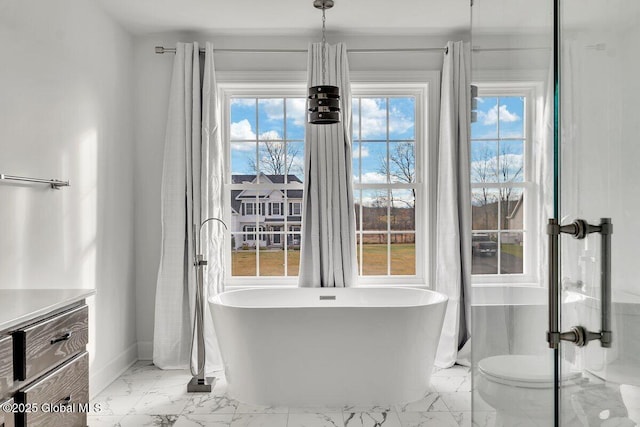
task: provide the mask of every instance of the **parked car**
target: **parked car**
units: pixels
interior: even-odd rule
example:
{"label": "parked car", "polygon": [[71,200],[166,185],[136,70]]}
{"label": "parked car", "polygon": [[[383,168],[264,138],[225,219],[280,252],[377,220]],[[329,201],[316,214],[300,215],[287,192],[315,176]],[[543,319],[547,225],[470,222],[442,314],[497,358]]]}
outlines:
{"label": "parked car", "polygon": [[495,256],[497,252],[497,242],[491,239],[491,235],[484,233],[479,233],[472,236],[472,255],[475,256],[483,255],[486,256]]}

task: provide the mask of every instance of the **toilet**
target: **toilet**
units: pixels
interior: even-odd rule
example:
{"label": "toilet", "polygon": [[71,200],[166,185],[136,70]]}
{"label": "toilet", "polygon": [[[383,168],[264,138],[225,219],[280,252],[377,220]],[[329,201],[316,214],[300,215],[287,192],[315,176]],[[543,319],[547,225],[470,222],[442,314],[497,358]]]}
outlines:
{"label": "toilet", "polygon": [[[527,427],[548,427],[553,425],[554,408],[553,393],[554,384],[552,360],[550,356],[512,355],[499,355],[485,358],[478,363],[477,389],[481,397],[485,402],[496,410],[496,427],[520,426]],[[570,369],[569,365],[563,365],[562,374],[562,387],[569,387],[578,389],[578,383],[581,377],[581,373]],[[572,420],[575,416],[571,408],[564,408],[561,415],[563,420]]]}

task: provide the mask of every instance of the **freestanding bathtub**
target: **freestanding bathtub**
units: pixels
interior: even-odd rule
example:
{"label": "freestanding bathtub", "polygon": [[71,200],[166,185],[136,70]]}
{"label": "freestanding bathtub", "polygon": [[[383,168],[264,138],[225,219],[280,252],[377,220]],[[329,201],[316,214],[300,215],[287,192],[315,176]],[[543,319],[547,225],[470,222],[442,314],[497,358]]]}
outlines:
{"label": "freestanding bathtub", "polygon": [[252,404],[287,406],[377,405],[414,401],[427,393],[448,297],[436,292],[412,288],[380,288],[264,288],[227,291],[210,298],[210,306],[224,364],[229,393],[233,398]]}

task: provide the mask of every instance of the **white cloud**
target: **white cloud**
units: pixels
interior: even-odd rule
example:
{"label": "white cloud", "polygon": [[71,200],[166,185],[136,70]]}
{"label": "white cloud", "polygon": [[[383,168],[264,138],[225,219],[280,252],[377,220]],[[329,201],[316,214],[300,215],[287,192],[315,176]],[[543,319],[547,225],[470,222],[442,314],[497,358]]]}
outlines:
{"label": "white cloud", "polygon": [[[376,99],[366,98],[362,98],[360,104],[360,110],[362,122],[361,131],[362,138],[367,138],[378,135],[382,137],[386,137],[386,121],[387,115],[385,102],[377,102]],[[408,117],[401,112],[398,108],[392,107],[389,113],[389,133],[403,133],[414,127],[414,122],[412,117]],[[354,119],[354,129],[357,135],[358,118]]]}
{"label": "white cloud", "polygon": [[306,122],[307,106],[307,102],[306,98],[290,98],[287,103],[287,112],[288,118],[292,119],[294,124],[297,126],[304,126]]}
{"label": "white cloud", "polygon": [[390,119],[389,128],[390,134],[395,132],[403,134],[414,126],[414,122],[412,117],[408,117],[403,114],[395,107],[390,110]]}
{"label": "white cloud", "polygon": [[[230,130],[230,136],[231,140],[245,140],[256,141],[256,134],[253,132],[251,124],[246,118],[238,122],[231,123]],[[272,130],[261,133],[259,136],[259,141],[281,140],[282,136],[275,130]],[[248,144],[241,144],[233,143],[234,147],[242,145],[250,145]],[[244,151],[246,149],[240,149]]]}
{"label": "white cloud", "polygon": [[367,172],[362,174],[362,183],[385,183],[387,182],[387,178],[385,174],[383,174],[376,172]]}
{"label": "white cloud", "polygon": [[386,111],[383,105],[378,104],[375,99],[367,98],[362,98],[360,104],[360,110],[362,122],[361,125],[361,134],[362,138],[367,138],[374,135],[385,134],[386,132]]}
{"label": "white cloud", "polygon": [[284,116],[283,98],[266,98],[258,100],[260,112],[262,110],[266,114],[267,120],[271,121],[282,120]]}
{"label": "white cloud", "polygon": [[[486,112],[478,111],[478,120],[482,121],[483,125],[492,125],[497,123],[498,119],[498,106],[496,105]],[[509,111],[508,110],[506,105],[500,105],[499,110],[500,122],[513,122],[517,121],[521,119],[517,114]]]}
{"label": "white cloud", "polygon": [[238,122],[231,123],[230,130],[230,136],[231,140],[255,140],[256,135],[253,131],[250,123],[246,118]]}
{"label": "white cloud", "polygon": [[354,148],[352,151],[352,156],[354,159],[361,158],[365,158],[369,156],[369,152],[368,147],[367,147],[363,145],[358,148]]}
{"label": "white cloud", "polygon": [[504,179],[504,173],[509,181],[517,174],[519,180],[522,180],[523,176],[522,165],[523,167],[523,155],[519,154],[513,154],[503,153],[500,157],[500,164],[499,166],[497,157],[492,157],[485,160],[478,160],[471,163],[471,177],[473,182],[496,182]]}
{"label": "white cloud", "polygon": [[231,103],[231,105],[252,106],[255,106],[256,101],[255,98],[232,98]]}
{"label": "white cloud", "polygon": [[231,147],[232,151],[237,152],[251,152],[251,151],[255,152],[255,144],[253,144],[245,142],[233,142],[232,144],[231,142]]}
{"label": "white cloud", "polygon": [[259,139],[261,141],[282,140],[281,136],[278,132],[274,130],[269,130],[271,131],[267,131],[260,134]]}

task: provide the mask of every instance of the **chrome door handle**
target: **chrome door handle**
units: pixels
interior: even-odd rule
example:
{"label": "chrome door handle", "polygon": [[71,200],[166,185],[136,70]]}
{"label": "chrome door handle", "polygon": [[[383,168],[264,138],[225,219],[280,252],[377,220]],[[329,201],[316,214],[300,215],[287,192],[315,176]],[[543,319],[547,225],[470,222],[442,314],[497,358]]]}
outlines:
{"label": "chrome door handle", "polygon": [[[547,232],[549,239],[549,329],[547,333],[547,340],[550,348],[557,349],[560,341],[567,341],[572,342],[578,346],[585,346],[591,340],[600,340],[602,347],[607,348],[611,347],[612,338],[611,323],[611,242],[612,226],[610,218],[601,218],[600,225],[592,225],[583,220],[579,219],[570,224],[562,226],[553,218],[548,221]],[[566,332],[559,332],[559,294],[558,271],[558,242],[560,233],[570,234],[577,239],[583,239],[589,234],[598,232],[601,236],[601,330],[597,332],[592,332],[581,326],[575,326]]]}

